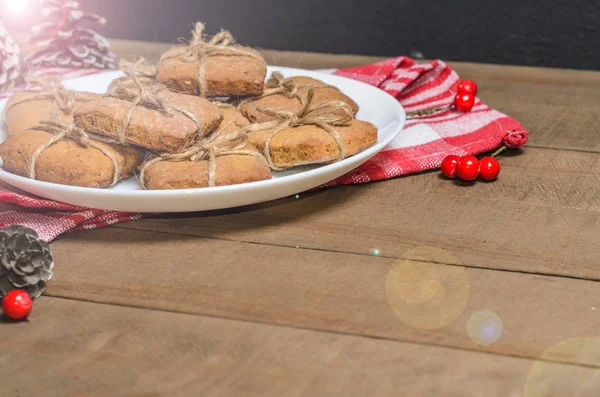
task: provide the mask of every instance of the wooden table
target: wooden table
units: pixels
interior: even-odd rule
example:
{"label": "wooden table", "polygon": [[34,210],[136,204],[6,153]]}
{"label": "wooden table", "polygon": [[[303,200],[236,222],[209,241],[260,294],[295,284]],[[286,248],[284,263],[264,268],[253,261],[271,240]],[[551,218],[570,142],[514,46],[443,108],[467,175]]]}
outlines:
{"label": "wooden table", "polygon": [[[452,63],[460,75],[478,81],[481,98],[494,108],[520,119],[530,131],[530,142],[522,154],[502,157],[503,174],[497,182],[463,186],[440,179],[436,172],[365,185],[339,187],[246,208],[139,221],[64,236],[52,244],[56,260],[55,275],[44,297],[37,301],[30,322],[0,324],[0,396],[37,396],[404,396],[597,396],[600,389],[600,339],[600,251],[600,93],[600,73],[592,72],[460,63]],[[373,62],[376,58],[265,51],[269,63],[310,68],[338,67]],[[502,324],[500,340],[487,346],[474,343],[467,330],[481,313],[496,313]],[[401,308],[393,294],[394,277],[410,268],[406,277],[421,286],[402,299],[423,305],[436,298],[422,319]],[[115,42],[118,52],[156,57],[167,45]],[[451,323],[431,330],[437,316]],[[500,333],[498,322],[492,332]]]}

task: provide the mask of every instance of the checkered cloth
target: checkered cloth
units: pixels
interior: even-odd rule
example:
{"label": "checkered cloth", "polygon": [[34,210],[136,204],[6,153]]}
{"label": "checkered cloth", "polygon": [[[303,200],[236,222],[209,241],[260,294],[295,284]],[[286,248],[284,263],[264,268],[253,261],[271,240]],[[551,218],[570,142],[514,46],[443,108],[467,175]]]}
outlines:
{"label": "checkered cloth", "polygon": [[[477,99],[472,112],[462,113],[450,109],[429,115],[411,118],[407,121],[405,129],[388,147],[355,170],[324,185],[331,186],[371,182],[438,168],[443,158],[450,154],[462,155],[477,154],[495,149],[501,145],[503,138],[510,132],[525,131],[519,122],[488,107]],[[399,57],[374,64],[354,68],[335,70],[334,74],[362,81],[380,88],[398,99],[408,112],[452,105],[460,77],[448,65],[438,60],[419,65],[407,57]],[[135,214],[82,208],[41,199],[5,186],[0,185],[0,201],[17,205],[19,209],[0,213],[0,227],[16,224],[21,224],[36,230],[44,240],[51,241],[65,232],[98,228],[117,223],[142,218],[151,214]],[[65,79],[100,73],[96,70],[44,69],[37,74],[55,75]],[[26,89],[31,87],[22,87],[14,91]]]}
{"label": "checkered cloth", "polygon": [[[389,146],[355,170],[325,185],[327,186],[361,183],[382,180],[438,168],[445,156],[452,154],[462,156],[468,154],[474,155],[492,150],[501,146],[503,138],[510,132],[524,131],[523,126],[517,121],[489,107],[477,99],[471,112],[464,113],[453,110],[442,111],[426,116],[409,118],[403,131]],[[380,88],[399,100],[407,112],[447,106],[452,105],[460,79],[456,72],[443,62],[438,60],[423,64],[418,64],[408,57],[399,57],[374,64],[335,71],[334,74],[362,81]]]}

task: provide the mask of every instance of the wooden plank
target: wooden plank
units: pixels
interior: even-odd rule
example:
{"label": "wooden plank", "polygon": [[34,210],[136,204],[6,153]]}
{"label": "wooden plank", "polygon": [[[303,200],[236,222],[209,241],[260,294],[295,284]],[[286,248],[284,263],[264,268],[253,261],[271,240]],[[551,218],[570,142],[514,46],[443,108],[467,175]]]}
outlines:
{"label": "wooden plank", "polygon": [[600,86],[600,72],[509,66],[456,63],[450,63],[463,78],[472,78],[479,84],[480,90],[479,95],[488,105],[521,121],[530,132],[529,146],[590,151],[595,152],[600,151],[600,137],[595,131],[600,122],[600,116],[597,111],[600,104],[600,97],[594,88]]}
{"label": "wooden plank", "polygon": [[[524,390],[552,390],[547,396],[593,396],[588,393],[576,394],[581,390],[583,381],[588,380],[589,392],[599,386],[598,369],[537,361],[537,366],[542,368],[541,376],[527,378],[534,362],[530,360],[449,349],[212,318],[143,310],[44,297],[37,301],[30,323],[0,323],[0,361],[2,365],[2,395],[26,397],[50,396],[75,397],[123,396],[129,397],[188,396],[314,396],[318,395],[369,396],[488,396],[493,397],[522,396]],[[541,397],[543,394],[531,393],[524,397]],[[551,377],[554,372],[564,376]]]}
{"label": "wooden plank", "polygon": [[597,260],[600,251],[600,242],[597,238],[600,228],[600,164],[598,154],[530,148],[522,155],[502,157],[502,176],[494,183],[477,183],[467,186],[442,179],[437,172],[360,186],[340,187],[243,209],[188,215],[175,219],[155,219],[125,224],[117,227],[162,231],[189,235],[294,247],[340,251],[368,255],[377,247],[384,256],[398,258],[408,249],[423,245],[435,245],[453,251],[465,266],[568,276],[599,280]]}
{"label": "wooden plank", "polygon": [[[600,296],[596,282],[467,268],[465,278],[456,278],[457,266],[438,265],[431,262],[447,262],[452,258],[433,250],[420,256],[413,276],[425,278],[424,292],[437,280],[450,280],[442,286],[449,294],[434,295],[442,300],[439,306],[426,307],[421,311],[395,314],[396,305],[385,287],[392,267],[404,262],[388,258],[262,245],[140,231],[110,228],[73,234],[53,243],[56,263],[55,276],[46,292],[51,295],[91,301],[238,319],[439,345],[534,358],[552,344],[571,337],[600,336]],[[490,310],[498,314],[504,325],[499,342],[486,347],[477,345],[467,336],[466,327],[470,314],[483,310]],[[441,329],[425,330],[422,324],[434,322],[441,316],[448,320],[448,312],[455,313],[456,320]],[[455,291],[466,291],[467,302],[452,297]],[[397,290],[398,297],[406,292]]]}

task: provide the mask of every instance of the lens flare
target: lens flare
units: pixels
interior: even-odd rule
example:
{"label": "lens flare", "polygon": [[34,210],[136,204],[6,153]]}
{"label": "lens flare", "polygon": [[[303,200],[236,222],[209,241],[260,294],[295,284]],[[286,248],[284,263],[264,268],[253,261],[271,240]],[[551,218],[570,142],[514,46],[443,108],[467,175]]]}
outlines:
{"label": "lens flare", "polygon": [[461,265],[459,260],[451,253],[442,249],[433,247],[418,247],[405,253],[402,259],[396,261],[387,277],[385,286],[388,303],[395,314],[401,321],[415,328],[422,329],[436,329],[444,327],[453,322],[463,311],[469,296],[470,286],[467,270]]}
{"label": "lens flare", "polygon": [[4,6],[8,13],[16,15],[21,14],[27,11],[31,8],[31,0],[4,0]]}
{"label": "lens flare", "polygon": [[490,310],[483,310],[472,313],[468,318],[466,327],[468,336],[474,343],[486,346],[496,343],[502,334],[503,326],[501,319],[496,313]]}
{"label": "lens flare", "polygon": [[525,387],[524,397],[596,397],[600,388],[600,339],[592,338],[575,338],[562,341],[546,350],[533,365],[528,375]]}

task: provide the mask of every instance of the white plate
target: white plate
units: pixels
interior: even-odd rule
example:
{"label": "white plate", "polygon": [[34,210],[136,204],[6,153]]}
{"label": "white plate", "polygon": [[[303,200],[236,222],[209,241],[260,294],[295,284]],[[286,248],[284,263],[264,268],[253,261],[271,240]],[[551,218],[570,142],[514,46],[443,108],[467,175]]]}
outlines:
{"label": "white plate", "polygon": [[[264,202],[306,191],[339,177],[359,166],[384,148],[402,131],[405,121],[405,112],[397,100],[380,89],[361,82],[337,76],[298,69],[278,67],[269,67],[269,74],[274,71],[280,71],[287,77],[299,75],[313,77],[332,85],[336,86],[358,103],[360,110],[356,118],[374,123],[379,128],[377,144],[354,156],[333,164],[321,166],[307,166],[273,173],[273,179],[269,180],[230,186],[192,189],[149,191],[142,190],[135,177],[120,183],[112,188],[104,189],[75,187],[33,180],[0,170],[0,179],[20,189],[42,197],[74,205],[101,209],[138,212],[183,212],[222,209]],[[74,90],[104,93],[113,79],[121,76],[122,72],[113,71],[65,81],[65,86]],[[0,143],[7,138],[6,126],[2,119],[0,134]],[[6,99],[0,103],[0,111],[3,116]]]}

